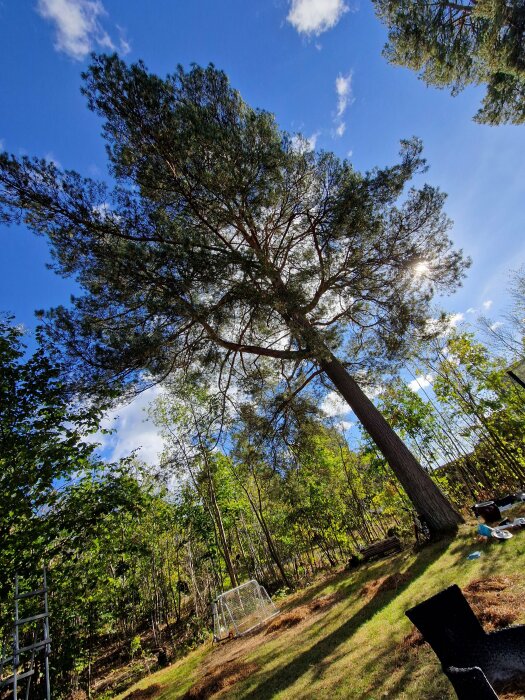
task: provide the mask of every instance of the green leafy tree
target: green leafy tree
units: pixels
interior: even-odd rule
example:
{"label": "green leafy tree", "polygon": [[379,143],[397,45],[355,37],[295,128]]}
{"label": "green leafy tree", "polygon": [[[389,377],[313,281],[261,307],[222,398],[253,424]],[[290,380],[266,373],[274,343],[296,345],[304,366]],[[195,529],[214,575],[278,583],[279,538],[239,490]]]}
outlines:
{"label": "green leafy tree", "polygon": [[269,113],[250,108],[230,86],[225,75],[213,67],[178,70],[164,80],[148,72],[142,63],[127,67],[117,56],[95,58],[84,78],[89,107],[102,117],[112,172],[118,182],[115,190],[43,161],[0,155],[0,198],[4,221],[23,221],[50,240],[58,273],[76,276],[85,293],[69,309],[57,308],[49,314],[51,338],[65,347],[73,360],[72,375],[102,393],[109,385],[145,382],[147,377],[162,378],[179,369],[208,368],[228,387],[234,371],[261,373],[272,359],[276,368],[295,379],[294,392],[320,374],[333,381],[387,459],[412,501],[436,533],[455,529],[460,517],[358,385],[358,372],[394,361],[405,353],[413,335],[424,327],[434,291],[450,292],[457,286],[466,265],[461,253],[454,250],[447,234],[449,223],[442,210],[444,195],[430,185],[406,190],[409,180],[424,168],[419,141],[404,142],[400,164],[363,174],[331,154],[298,149]]}
{"label": "green leafy tree", "polygon": [[486,92],[482,106],[475,117],[476,121],[493,124],[509,122],[519,124],[525,122],[525,8],[521,0],[467,0],[463,3],[446,0],[374,0],[377,14],[389,29],[389,41],[384,52],[389,61],[416,70],[427,84],[439,87],[450,87],[454,96],[470,84],[485,84]]}
{"label": "green leafy tree", "polygon": [[474,446],[474,456],[479,468],[485,475],[485,481],[495,489],[521,486],[525,477],[525,454],[522,437],[525,427],[525,413],[522,390],[507,376],[507,362],[500,358],[492,357],[486,347],[475,339],[471,333],[453,333],[447,340],[446,351],[440,353],[434,385],[436,396],[445,405],[454,409],[459,434]]}
{"label": "green leafy tree", "polygon": [[57,483],[76,473],[91,468],[94,445],[84,441],[87,434],[96,430],[99,415],[98,411],[71,403],[63,382],[61,365],[38,344],[34,353],[26,358],[22,330],[14,325],[11,318],[0,318],[0,567],[3,573],[0,586],[0,598],[12,587],[14,573],[18,572],[21,576],[38,570],[42,563],[41,558],[47,535],[41,514],[53,505],[57,496]]}

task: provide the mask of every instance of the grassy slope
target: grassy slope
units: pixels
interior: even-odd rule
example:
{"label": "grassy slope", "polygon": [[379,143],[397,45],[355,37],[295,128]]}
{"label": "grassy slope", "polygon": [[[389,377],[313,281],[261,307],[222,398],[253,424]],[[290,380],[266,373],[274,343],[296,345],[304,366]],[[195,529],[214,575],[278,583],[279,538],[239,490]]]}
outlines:
{"label": "grassy slope", "polygon": [[[378,700],[382,698],[425,698],[429,700],[447,700],[455,697],[431,650],[423,646],[415,653],[403,654],[398,645],[410,631],[411,626],[403,611],[454,582],[465,587],[472,579],[505,574],[521,574],[525,560],[525,532],[520,532],[509,542],[480,545],[474,541],[472,525],[451,542],[438,543],[417,554],[406,552],[393,558],[362,567],[353,573],[344,572],[315,583],[307,589],[287,598],[279,606],[284,610],[291,609],[321,595],[337,593],[343,597],[331,607],[308,618],[296,627],[266,635],[262,631],[255,639],[238,640],[216,648],[205,645],[171,667],[150,676],[118,698],[124,698],[131,690],[148,687],[156,683],[162,685],[163,691],[154,697],[160,700],[175,700],[182,697],[191,685],[202,677],[213,662],[222,663],[230,643],[237,661],[257,662],[259,670],[220,695],[233,699],[265,700],[271,698],[288,699],[350,698],[358,700]],[[395,572],[408,573],[408,580],[395,590],[359,595],[365,583]],[[465,555],[476,549],[483,549],[482,558],[469,562]]]}

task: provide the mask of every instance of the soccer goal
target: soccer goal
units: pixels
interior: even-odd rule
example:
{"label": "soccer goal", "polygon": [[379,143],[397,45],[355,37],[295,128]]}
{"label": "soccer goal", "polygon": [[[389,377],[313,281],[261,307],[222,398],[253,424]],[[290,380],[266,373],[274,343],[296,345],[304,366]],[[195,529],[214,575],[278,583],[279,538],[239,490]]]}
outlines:
{"label": "soccer goal", "polygon": [[219,641],[231,637],[241,636],[277,615],[279,611],[264,588],[254,579],[220,595],[213,603],[213,613],[214,641]]}

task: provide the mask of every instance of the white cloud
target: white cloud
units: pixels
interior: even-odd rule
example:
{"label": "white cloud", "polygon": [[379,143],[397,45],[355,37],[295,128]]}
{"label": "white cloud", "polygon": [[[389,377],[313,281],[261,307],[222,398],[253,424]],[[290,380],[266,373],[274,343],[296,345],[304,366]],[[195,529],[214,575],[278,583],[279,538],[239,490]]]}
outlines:
{"label": "white cloud", "polygon": [[463,321],[465,317],[463,313],[459,312],[460,313],[451,314],[447,316],[444,322],[440,319],[432,318],[427,318],[425,326],[425,332],[429,334],[438,334],[442,336],[447,336],[453,328]]}
{"label": "white cloud", "polygon": [[56,168],[61,169],[62,169],[62,165],[58,159],[56,158],[52,152],[48,152],[44,157],[46,161],[47,161],[53,164]]}
{"label": "white cloud", "polygon": [[351,158],[353,155],[353,150],[350,149],[347,153],[347,158]]}
{"label": "white cloud", "polygon": [[292,0],[290,10],[286,20],[300,33],[308,35],[318,35],[334,27],[349,9],[343,0]]}
{"label": "white cloud", "polygon": [[336,92],[338,100],[335,120],[335,134],[340,138],[344,133],[346,128],[346,124],[343,118],[348,106],[353,102],[352,89],[352,80],[353,74],[351,70],[347,75],[339,74],[336,79],[335,84]]}
{"label": "white cloud", "polygon": [[491,300],[487,300],[483,302],[482,305],[485,310],[489,310],[491,307],[493,303],[493,301]]}
{"label": "white cloud", "polygon": [[148,416],[147,410],[150,405],[162,392],[161,387],[155,386],[143,392],[131,402],[111,410],[104,418],[101,424],[102,429],[115,431],[110,434],[98,434],[93,437],[93,441],[101,444],[99,450],[104,458],[110,461],[116,461],[131,454],[134,450],[138,450],[137,456],[149,465],[156,465],[159,461],[158,457],[164,448],[164,442],[160,434],[159,430]]}
{"label": "white cloud", "polygon": [[301,134],[297,134],[293,135],[291,140],[293,149],[298,152],[314,151],[316,147],[317,139],[321,132],[314,132],[310,137],[306,137]]}
{"label": "white cloud", "polygon": [[470,314],[474,314],[478,312],[478,310],[477,309],[473,307],[469,307],[466,312],[466,313]]}
{"label": "white cloud", "polygon": [[[54,45],[56,50],[63,52],[76,60],[82,60],[96,47],[112,51],[116,50],[116,46],[101,22],[101,18],[108,14],[100,0],[38,0],[37,11],[41,17],[54,23],[56,32]],[[120,44],[120,52],[124,54],[129,51],[129,45],[122,35],[123,31],[119,30],[121,35]]]}
{"label": "white cloud", "polygon": [[5,140],[0,138],[0,151],[4,151],[5,149]]}
{"label": "white cloud", "polygon": [[505,325],[504,322],[501,321],[497,321],[490,325],[490,329],[493,331],[495,331]]}
{"label": "white cloud", "polygon": [[372,400],[378,397],[383,391],[384,387],[380,385],[376,385],[374,386],[370,386],[362,387],[364,392],[369,399]]}
{"label": "white cloud", "polygon": [[338,103],[337,116],[339,117],[343,115],[349,102],[352,98],[352,70],[345,76],[339,74],[336,79],[336,91],[338,98]]}
{"label": "white cloud", "polygon": [[344,431],[349,430],[355,425],[355,423],[351,421],[340,421],[338,425],[344,430]]}
{"label": "white cloud", "polygon": [[327,416],[332,417],[344,415],[350,412],[350,408],[348,404],[337,391],[332,391],[327,394],[321,405],[321,409]]}
{"label": "white cloud", "polygon": [[430,373],[423,376],[419,376],[414,379],[408,383],[408,388],[414,392],[418,392],[420,390],[430,386],[433,381],[433,377]]}
{"label": "white cloud", "polygon": [[449,316],[448,321],[448,323],[450,327],[454,327],[464,320],[464,314],[462,313],[457,313]]}

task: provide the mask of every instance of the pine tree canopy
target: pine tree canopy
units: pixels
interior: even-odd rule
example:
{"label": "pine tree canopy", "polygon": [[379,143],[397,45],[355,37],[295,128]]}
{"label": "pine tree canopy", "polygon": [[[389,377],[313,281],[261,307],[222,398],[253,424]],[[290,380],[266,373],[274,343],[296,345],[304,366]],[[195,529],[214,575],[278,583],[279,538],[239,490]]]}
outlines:
{"label": "pine tree canopy", "polygon": [[454,95],[470,84],[486,84],[486,93],[475,120],[483,123],[496,124],[508,122],[518,124],[525,122],[525,5],[523,0],[468,0],[461,2],[418,0],[374,0],[377,14],[389,29],[389,41],[385,49],[385,55],[391,62],[416,70],[427,84],[442,87],[450,87]]}
{"label": "pine tree canopy", "polygon": [[114,189],[42,160],[0,155],[0,214],[5,222],[21,221],[50,240],[56,272],[76,278],[84,292],[69,308],[57,308],[48,313],[49,333],[68,350],[77,378],[86,386],[101,388],[145,377],[144,371],[157,378],[191,366],[224,366],[265,356],[297,368],[305,360],[314,363],[330,348],[353,370],[402,355],[411,337],[425,326],[433,293],[454,291],[467,263],[448,238],[449,221],[442,211],[444,195],[432,186],[406,189],[411,178],[425,169],[419,140],[403,141],[399,164],[361,174],[331,153],[308,151],[306,144],[283,133],[270,113],[248,107],[223,73],[212,66],[178,70],[164,80],[150,73],[142,63],[128,66],[115,56],[98,56],[83,77],[89,108],[102,117],[111,171],[116,183]]}

